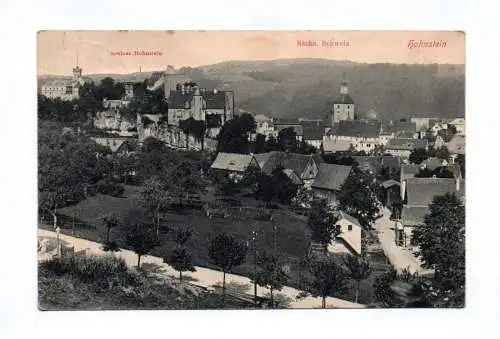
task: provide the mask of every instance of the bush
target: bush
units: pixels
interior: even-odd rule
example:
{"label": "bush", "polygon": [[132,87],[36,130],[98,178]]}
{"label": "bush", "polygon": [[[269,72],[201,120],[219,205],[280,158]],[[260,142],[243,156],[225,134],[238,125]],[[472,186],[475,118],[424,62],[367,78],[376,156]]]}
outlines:
{"label": "bush", "polygon": [[122,197],[124,192],[124,186],[108,179],[103,179],[105,180],[101,180],[96,184],[95,188],[98,193],[115,197]]}
{"label": "bush", "polygon": [[114,252],[120,251],[120,249],[116,241],[110,241],[106,243],[105,243],[102,248],[104,250],[102,251],[109,252],[107,251]]}
{"label": "bush", "polygon": [[124,260],[113,256],[96,256],[73,255],[60,258],[57,257],[45,262],[40,263],[40,269],[45,269],[57,276],[69,275],[77,279],[82,282],[92,284],[100,288],[108,288],[112,285],[120,282],[125,283],[132,284],[138,280],[129,272]]}

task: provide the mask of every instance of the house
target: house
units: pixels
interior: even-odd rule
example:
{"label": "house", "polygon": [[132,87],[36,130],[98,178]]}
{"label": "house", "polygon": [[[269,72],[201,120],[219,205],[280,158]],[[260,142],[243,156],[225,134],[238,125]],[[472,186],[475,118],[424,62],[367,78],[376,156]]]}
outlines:
{"label": "house", "polygon": [[368,172],[375,174],[379,172],[381,169],[381,160],[382,160],[380,156],[353,156],[352,158],[358,163],[358,167],[363,171]]}
{"label": "house", "polygon": [[275,169],[280,168],[292,170],[300,179],[305,187],[309,188],[311,185],[318,172],[318,166],[313,155],[306,155],[294,153],[289,153],[274,151],[266,153],[256,154],[254,156],[262,172],[268,175],[271,175]]}
{"label": "house", "polygon": [[425,168],[429,170],[433,171],[439,167],[447,166],[448,164],[448,162],[446,160],[437,158],[438,157],[430,157],[426,159],[420,164],[421,169],[422,168]]}
{"label": "house", "polygon": [[385,147],[385,153],[404,158],[408,158],[413,150],[422,148],[423,149],[428,150],[428,141],[425,139],[391,139]]}
{"label": "house", "polygon": [[217,173],[225,175],[225,174],[236,175],[242,176],[247,169],[252,166],[259,169],[259,164],[253,155],[246,154],[242,154],[230,153],[219,152],[216,157],[210,168]]}
{"label": "house", "polygon": [[330,153],[343,152],[347,151],[353,147],[351,142],[346,140],[340,139],[333,139],[325,137],[324,136],[322,146],[323,144],[323,152],[326,153]]}
{"label": "house", "polygon": [[465,181],[461,179],[449,178],[409,178],[402,184],[404,195],[402,199],[406,201],[403,207],[401,218],[401,223],[403,227],[402,231],[397,233],[397,242],[402,242],[404,247],[410,244],[412,230],[416,227],[422,226],[425,221],[425,216],[429,211],[429,206],[432,202],[435,196],[440,196],[449,193],[454,193],[464,200],[465,198]]}
{"label": "house", "polygon": [[400,184],[398,181],[391,179],[385,181],[381,184],[383,189],[384,189],[385,195],[385,204],[388,208],[392,209],[392,204],[397,201],[401,201],[400,196]]}
{"label": "house", "polygon": [[451,125],[455,127],[456,129],[456,133],[460,135],[465,135],[465,118],[456,118],[447,123],[449,124],[447,125]]}
{"label": "house", "polygon": [[382,126],[382,132],[390,135],[394,138],[402,139],[403,138],[413,139],[417,139],[419,135],[417,131],[416,123],[411,121],[400,121],[392,122],[392,121]]}
{"label": "house", "polygon": [[464,155],[465,153],[465,136],[463,135],[455,134],[449,142],[448,141],[447,147],[450,153],[453,154],[460,154]]}
{"label": "house", "polygon": [[400,181],[401,183],[406,180],[406,179],[416,177],[414,176],[420,172],[420,165],[414,164],[401,164],[400,171]]}
{"label": "house", "polygon": [[273,135],[274,130],[273,119],[262,114],[259,114],[254,116],[254,117],[256,124],[256,133],[259,134],[265,135],[267,137],[271,135]]}
{"label": "house", "polygon": [[348,253],[354,255],[361,255],[362,251],[361,240],[362,228],[360,222],[355,218],[343,212],[339,212],[339,218],[336,223],[336,225],[340,230],[340,234],[332,240],[332,241],[327,247],[327,251],[330,253]]}
{"label": "house", "polygon": [[396,170],[394,171],[399,171],[401,166],[401,161],[400,157],[394,156],[385,155],[381,157],[381,167],[384,168],[388,168],[390,172],[391,171]]}
{"label": "house", "polygon": [[333,124],[333,126],[326,134],[324,141],[329,140],[340,140],[351,143],[356,151],[362,151],[369,152],[374,150],[376,146],[381,144],[380,136],[381,132],[381,121],[342,120]]}
{"label": "house", "polygon": [[131,102],[127,100],[109,100],[106,98],[104,98],[103,101],[103,107],[106,109],[113,109],[118,110],[124,107],[129,106],[127,105]]}
{"label": "house", "polygon": [[308,144],[317,148],[318,149],[320,148],[323,141],[323,137],[325,133],[325,128],[323,124],[313,125],[307,124],[303,124],[303,135],[302,140]]}
{"label": "house", "polygon": [[428,130],[429,128],[429,123],[432,118],[422,117],[413,117],[409,120],[413,123],[415,123],[417,133],[418,132],[424,132]]}
{"label": "house", "polygon": [[197,83],[194,82],[176,83],[175,90],[171,90],[166,98],[168,105],[168,124],[174,126],[179,126],[179,121],[191,118],[203,121],[211,121],[211,126],[219,127],[232,118],[234,114],[234,95],[232,91],[207,90],[199,87]]}
{"label": "house", "polygon": [[446,144],[443,138],[439,135],[438,134],[435,138],[435,139],[432,146],[436,149],[441,148],[446,145]]}
{"label": "house", "polygon": [[129,151],[127,141],[131,138],[127,138],[105,137],[91,137],[90,139],[92,140],[98,144],[105,147],[109,147],[112,153],[123,154],[127,154]]}
{"label": "house", "polygon": [[352,170],[351,166],[338,165],[334,164],[321,163],[318,168],[317,174],[311,186],[314,194],[319,197],[328,199],[330,202],[336,201],[338,194],[343,186]]}
{"label": "house", "polygon": [[435,119],[430,121],[430,126],[429,130],[432,135],[437,136],[439,131],[444,130],[448,128],[448,124],[445,122],[439,119]]}
{"label": "house", "polygon": [[296,134],[297,141],[301,141],[303,136],[303,127],[302,122],[297,119],[278,118],[280,119],[274,119],[273,123],[274,127],[274,133],[277,137],[278,136],[280,131],[287,128],[292,128]]}

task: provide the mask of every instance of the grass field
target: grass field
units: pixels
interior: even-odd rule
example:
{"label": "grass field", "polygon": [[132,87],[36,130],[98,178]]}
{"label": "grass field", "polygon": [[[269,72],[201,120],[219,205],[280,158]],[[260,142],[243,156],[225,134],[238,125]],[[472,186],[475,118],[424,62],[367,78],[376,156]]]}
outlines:
{"label": "grass field", "polygon": [[[166,214],[161,221],[161,245],[153,250],[152,254],[160,257],[165,250],[174,248],[174,244],[170,238],[167,229],[182,226],[188,226],[192,228],[193,234],[187,245],[193,256],[194,265],[212,268],[216,268],[210,261],[208,257],[208,249],[211,239],[221,232],[232,234],[242,242],[251,244],[251,231],[257,231],[256,244],[258,250],[273,250],[275,239],[277,248],[282,254],[285,261],[291,268],[291,281],[289,285],[299,287],[297,263],[307,254],[310,241],[310,232],[304,217],[297,216],[285,209],[273,210],[273,221],[263,221],[255,219],[256,213],[254,208],[260,203],[251,198],[238,197],[244,206],[253,206],[249,209],[236,207],[228,208],[229,215],[226,219],[218,218],[209,219],[201,210],[185,210],[181,212]],[[103,195],[96,195],[85,200],[76,205],[63,208],[58,212],[71,218],[75,215],[78,220],[75,224],[74,235],[83,238],[104,243],[106,231],[101,219],[112,212],[123,217],[130,210],[138,207],[138,196],[140,188],[127,185],[124,198],[119,198]],[[368,256],[373,269],[372,275],[366,280],[361,282],[359,301],[366,304],[373,303],[373,283],[376,277],[385,272],[390,266],[382,251],[375,246],[370,246],[376,250],[369,251]],[[246,264],[234,269],[234,273],[248,276],[253,270],[253,252],[249,252]],[[125,247],[123,230],[119,228],[111,230],[111,240],[117,241],[120,247]],[[337,296],[350,300],[354,299],[355,289],[352,281],[348,294]],[[71,221],[65,221],[62,233],[73,234]],[[376,237],[369,233],[370,241],[376,242]]]}

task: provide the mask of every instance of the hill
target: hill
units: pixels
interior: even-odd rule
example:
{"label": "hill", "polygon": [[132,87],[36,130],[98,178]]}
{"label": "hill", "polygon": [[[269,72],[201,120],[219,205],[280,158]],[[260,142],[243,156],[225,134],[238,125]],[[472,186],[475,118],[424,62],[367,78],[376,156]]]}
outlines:
{"label": "hill", "polygon": [[[181,68],[179,72],[200,83],[202,87],[230,88],[234,90],[236,107],[257,114],[261,113],[277,117],[314,117],[323,116],[327,113],[332,101],[338,96],[340,80],[346,80],[349,84],[349,92],[356,104],[361,117],[369,110],[373,108],[382,119],[398,119],[411,116],[431,116],[447,118],[465,115],[465,66],[445,64],[370,64],[320,59],[283,59],[266,61],[230,61],[194,68],[187,67]],[[119,81],[141,81],[154,75],[152,71],[128,74],[96,74],[87,76],[95,81],[99,81],[106,76],[110,76]]]}

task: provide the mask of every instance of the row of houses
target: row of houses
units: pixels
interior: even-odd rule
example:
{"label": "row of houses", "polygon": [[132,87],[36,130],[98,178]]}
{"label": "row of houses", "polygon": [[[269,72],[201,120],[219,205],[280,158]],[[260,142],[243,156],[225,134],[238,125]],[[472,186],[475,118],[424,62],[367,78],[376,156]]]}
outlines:
{"label": "row of houses", "polygon": [[[449,124],[437,119],[430,130],[425,123],[420,129],[416,121],[402,121],[383,123],[378,120],[341,120],[330,126],[320,119],[271,119],[259,114],[255,118],[257,126],[256,132],[268,136],[278,137],[280,131],[286,128],[290,128],[294,130],[298,141],[303,141],[317,148],[323,148],[324,152],[331,153],[352,149],[369,153],[382,146],[387,154],[403,157],[408,157],[412,150],[416,148],[428,149],[429,147],[440,148],[446,144],[438,132]],[[465,138],[459,131],[464,131],[462,124],[465,119],[459,118],[454,120],[457,127],[457,138]],[[434,141],[430,143],[428,139],[429,134],[433,136]],[[426,120],[428,124],[430,119]]]}
{"label": "row of houses", "polygon": [[[211,166],[212,170],[233,176],[242,176],[248,168],[253,167],[266,174],[271,175],[275,169],[280,168],[294,184],[310,189],[315,196],[328,199],[331,203],[336,201],[338,194],[352,171],[352,166],[348,166],[325,163],[321,156],[279,152],[274,151],[260,154],[247,154],[219,153]],[[361,225],[357,219],[347,214],[341,212],[337,224],[341,231],[340,235],[326,248],[330,252],[344,252],[361,255]]]}

